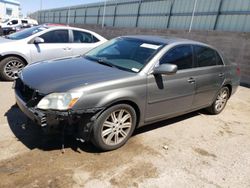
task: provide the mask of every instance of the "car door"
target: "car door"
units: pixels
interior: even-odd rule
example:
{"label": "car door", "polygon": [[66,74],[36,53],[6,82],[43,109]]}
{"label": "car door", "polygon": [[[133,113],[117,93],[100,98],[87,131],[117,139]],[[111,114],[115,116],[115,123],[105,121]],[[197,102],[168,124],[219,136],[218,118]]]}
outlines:
{"label": "car door", "polygon": [[194,108],[198,108],[209,105],[213,102],[214,98],[221,87],[223,83],[225,78],[223,61],[221,59],[219,55],[215,50],[205,46],[194,45],[195,59],[195,73],[194,77],[196,82],[196,95],[195,93],[193,104]]}
{"label": "car door", "polygon": [[176,114],[185,112],[189,110],[192,106],[193,98],[195,91],[195,83],[193,77],[193,51],[191,45],[182,45],[173,48],[166,53],[160,60],[160,64],[168,63],[177,65],[178,69],[176,74],[172,75],[152,75],[152,74],[148,76],[147,91],[147,97],[146,118],[146,122],[157,120],[175,115]]}
{"label": "car door", "polygon": [[21,22],[20,24],[19,20],[15,19],[12,20],[7,23],[8,28],[9,27],[16,27],[21,26]]}
{"label": "car door", "polygon": [[69,30],[67,29],[54,29],[56,30],[51,30],[39,36],[40,38],[44,39],[44,43],[34,44],[33,43],[29,44],[32,62],[42,61],[47,60],[68,57],[72,56],[72,50],[69,46]]}
{"label": "car door", "polygon": [[72,47],[72,52],[74,56],[79,55],[85,54],[87,52],[100,44],[99,40],[94,36],[91,34],[90,33],[77,30],[71,30],[72,32],[72,42],[70,44],[71,49]]}

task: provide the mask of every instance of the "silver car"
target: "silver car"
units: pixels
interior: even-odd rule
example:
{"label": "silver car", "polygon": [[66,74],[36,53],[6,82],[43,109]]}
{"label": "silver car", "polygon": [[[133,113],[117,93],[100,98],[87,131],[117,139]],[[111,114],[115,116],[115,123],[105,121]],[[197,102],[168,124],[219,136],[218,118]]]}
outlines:
{"label": "silver car", "polygon": [[13,80],[17,78],[17,74],[25,66],[30,63],[47,60],[67,57],[80,55],[85,53],[91,49],[98,46],[108,40],[96,33],[91,31],[78,28],[71,27],[59,25],[49,25],[47,24],[34,27],[9,35],[4,38],[0,37],[0,78],[3,80]]}
{"label": "silver car", "polygon": [[212,114],[218,114],[223,110],[229,98],[236,90],[239,84],[239,68],[234,64],[229,63],[217,50],[210,46],[202,43],[181,39],[150,36],[124,36],[112,40],[90,51],[82,57],[60,60],[47,63],[36,63],[26,67],[21,71],[20,76],[15,83],[15,90],[17,103],[21,110],[31,119],[39,124],[43,129],[48,130],[58,128],[76,133],[76,137],[85,140],[91,140],[95,145],[103,150],[110,150],[115,149],[123,145],[133,133],[134,129],[145,125],[200,109],[205,108]]}

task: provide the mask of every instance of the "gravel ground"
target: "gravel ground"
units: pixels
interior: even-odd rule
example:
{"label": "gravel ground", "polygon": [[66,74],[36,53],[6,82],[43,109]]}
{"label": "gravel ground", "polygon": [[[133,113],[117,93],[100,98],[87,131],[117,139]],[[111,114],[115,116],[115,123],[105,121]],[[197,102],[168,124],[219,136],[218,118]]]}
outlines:
{"label": "gravel ground", "polygon": [[124,147],[115,151],[101,153],[89,143],[81,144],[70,138],[66,138],[66,147],[64,155],[60,150],[61,144],[59,137],[50,137],[42,135],[39,128],[31,123],[27,124],[24,116],[15,105],[14,95],[10,83],[0,82],[0,187],[77,187],[153,187],[241,187],[250,187],[250,89],[241,86],[237,92],[230,100],[226,108],[220,115],[212,116],[200,111],[147,126],[137,130],[135,134]]}

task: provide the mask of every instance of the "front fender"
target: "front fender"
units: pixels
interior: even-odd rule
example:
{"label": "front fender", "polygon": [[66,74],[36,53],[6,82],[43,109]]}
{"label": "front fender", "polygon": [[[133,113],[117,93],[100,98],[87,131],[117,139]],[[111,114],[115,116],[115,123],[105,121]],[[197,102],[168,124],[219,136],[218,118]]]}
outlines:
{"label": "front fender", "polygon": [[120,103],[124,103],[129,104],[136,110],[134,111],[138,111],[139,115],[137,120],[138,126],[139,127],[144,124],[144,117],[145,111],[146,95],[137,96],[136,94],[129,90],[121,91],[113,92],[109,94],[102,98],[98,101],[97,106],[103,107],[103,109],[101,112],[114,105]]}
{"label": "front fender", "polygon": [[106,107],[111,106],[111,105],[120,101],[130,101],[134,103],[139,107],[140,106],[140,102],[138,100],[138,96],[136,96],[136,94],[131,91],[125,90],[121,90],[123,91],[118,91],[110,93],[99,100],[97,104],[98,107]]}
{"label": "front fender", "polygon": [[12,52],[3,52],[1,53],[0,54],[0,58],[1,60],[5,58],[6,57],[12,56],[19,57],[26,61],[27,64],[31,63],[29,58],[25,55],[20,53],[14,52],[10,53]]}
{"label": "front fender", "polygon": [[136,106],[137,109],[134,110],[139,110],[140,116],[140,125],[144,118],[146,103],[146,88],[144,84],[141,85],[138,85],[125,88],[121,89],[117,89],[95,92],[97,93],[91,93],[87,94],[80,99],[80,101],[78,101],[74,107],[76,109],[90,109],[95,108],[102,109],[104,110],[113,105],[117,103],[129,103],[134,105],[132,106]]}

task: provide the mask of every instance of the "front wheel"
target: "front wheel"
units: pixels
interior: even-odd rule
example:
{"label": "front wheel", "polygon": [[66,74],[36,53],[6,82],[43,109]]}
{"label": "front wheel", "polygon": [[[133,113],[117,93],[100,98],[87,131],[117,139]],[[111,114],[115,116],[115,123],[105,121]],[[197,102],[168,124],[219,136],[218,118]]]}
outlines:
{"label": "front wheel", "polygon": [[12,56],[10,57],[4,58],[0,63],[0,76],[2,80],[11,81],[12,81],[18,77],[18,73],[25,67],[25,62],[21,59],[17,57]]}
{"label": "front wheel", "polygon": [[125,144],[127,141],[131,136],[135,128],[136,124],[136,113],[134,109],[130,105],[124,104],[118,104],[120,105],[116,105],[109,108],[100,115],[97,119],[94,124],[93,131],[92,143],[99,148],[104,151],[113,150],[118,148]]}
{"label": "front wheel", "polygon": [[8,35],[15,33],[17,31],[10,31],[9,30]]}
{"label": "front wheel", "polygon": [[207,109],[210,113],[216,115],[214,114],[218,114],[222,112],[226,105],[229,98],[230,94],[228,87],[222,87],[219,92],[215,100],[211,106]]}

